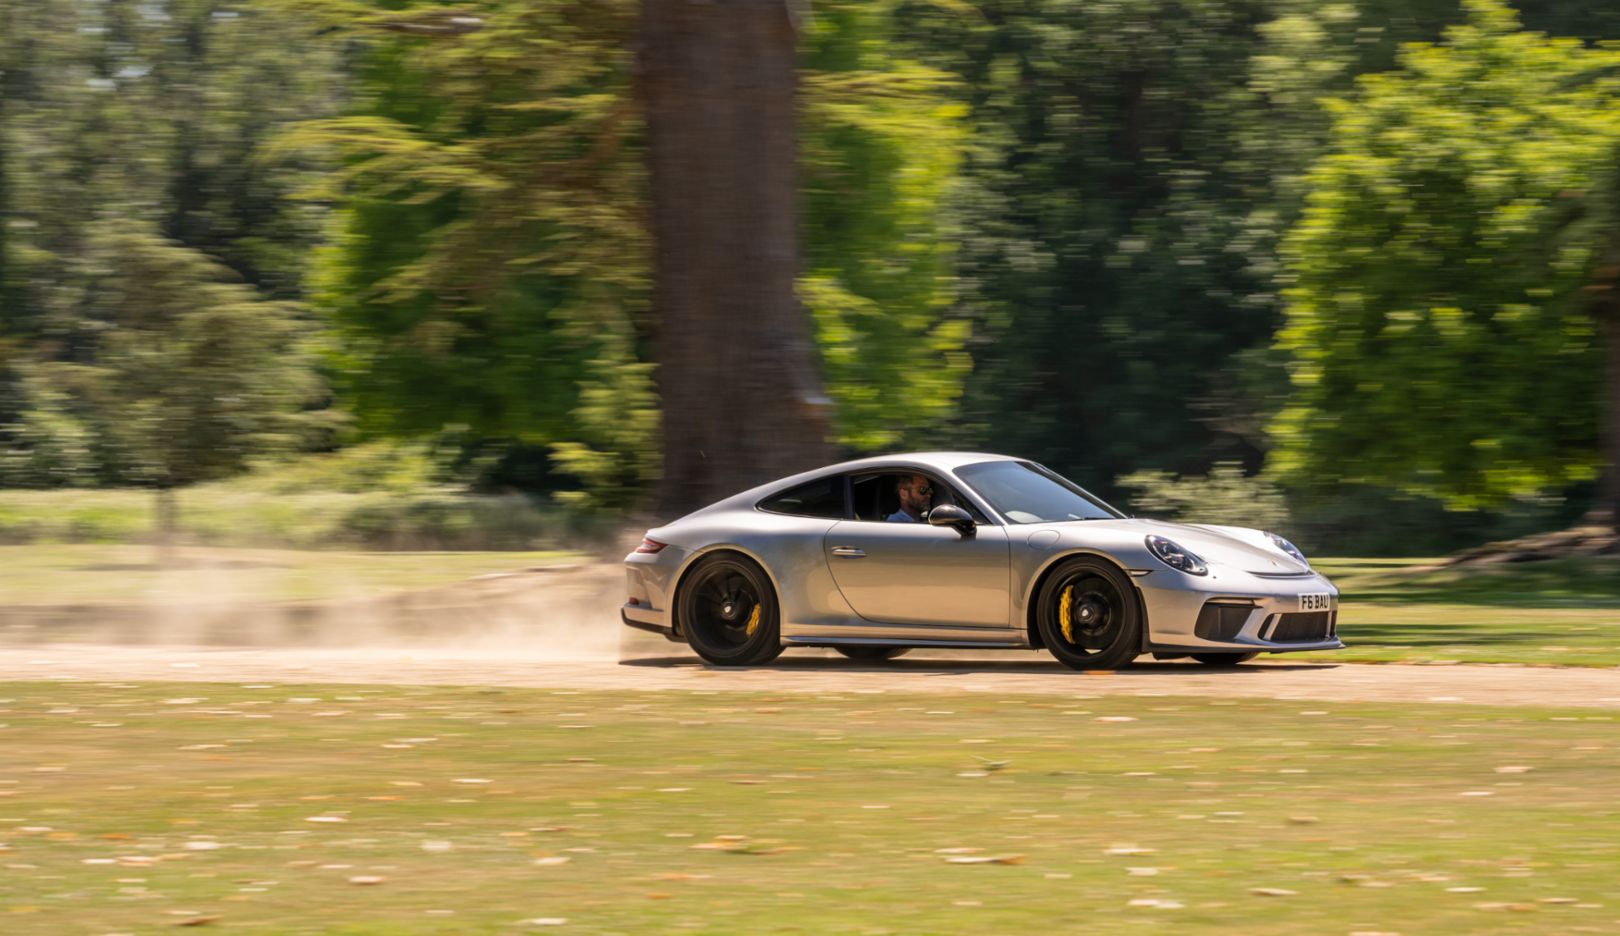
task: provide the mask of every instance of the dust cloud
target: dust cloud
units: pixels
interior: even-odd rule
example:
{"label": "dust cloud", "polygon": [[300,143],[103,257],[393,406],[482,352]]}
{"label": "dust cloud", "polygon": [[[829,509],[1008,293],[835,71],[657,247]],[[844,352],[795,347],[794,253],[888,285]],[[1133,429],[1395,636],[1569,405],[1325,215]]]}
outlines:
{"label": "dust cloud", "polygon": [[265,594],[263,579],[277,575],[275,552],[193,550],[171,570],[130,570],[151,580],[139,600],[105,601],[86,600],[0,608],[0,645],[29,646],[80,644],[221,648],[304,648],[312,650],[431,651],[432,655],[554,662],[578,661],[617,662],[626,643],[657,650],[671,646],[660,638],[625,628],[617,615],[623,600],[624,571],[617,558],[596,558],[486,574],[446,584],[412,588],[409,581],[388,589],[347,587],[336,572],[321,580],[323,597],[316,600],[277,600]]}

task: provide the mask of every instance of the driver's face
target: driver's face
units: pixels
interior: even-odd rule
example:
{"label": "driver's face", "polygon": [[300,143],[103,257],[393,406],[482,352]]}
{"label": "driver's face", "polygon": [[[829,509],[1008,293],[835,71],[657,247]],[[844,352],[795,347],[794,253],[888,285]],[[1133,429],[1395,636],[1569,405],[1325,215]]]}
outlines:
{"label": "driver's face", "polygon": [[899,491],[903,506],[915,510],[926,510],[930,504],[933,490],[929,481],[925,477],[915,475],[901,481],[899,485]]}

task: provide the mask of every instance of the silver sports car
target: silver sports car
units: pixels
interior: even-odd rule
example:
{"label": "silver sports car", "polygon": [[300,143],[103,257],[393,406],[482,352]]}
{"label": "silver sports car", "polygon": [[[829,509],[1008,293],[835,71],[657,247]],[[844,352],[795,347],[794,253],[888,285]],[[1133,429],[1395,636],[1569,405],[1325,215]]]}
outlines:
{"label": "silver sports car", "polygon": [[854,659],[885,660],[912,648],[1044,648],[1064,664],[1079,669],[1118,667],[1147,652],[1161,658],[1188,656],[1211,665],[1235,665],[1259,653],[1340,648],[1335,626],[1339,591],[1280,536],[1247,528],[1180,524],[1129,517],[1034,461],[972,453],[913,453],[850,461],[760,485],[654,529],[627,558],[628,598],[622,609],[623,623],[687,642],[704,659],[716,665],[758,665],[793,646],[830,647]]}

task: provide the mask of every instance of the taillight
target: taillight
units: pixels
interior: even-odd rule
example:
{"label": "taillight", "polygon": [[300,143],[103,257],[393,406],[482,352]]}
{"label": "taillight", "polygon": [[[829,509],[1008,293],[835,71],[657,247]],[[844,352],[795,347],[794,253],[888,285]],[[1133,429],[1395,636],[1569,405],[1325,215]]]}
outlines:
{"label": "taillight", "polygon": [[665,548],[667,544],[644,536],[641,542],[634,551],[643,554],[655,554]]}

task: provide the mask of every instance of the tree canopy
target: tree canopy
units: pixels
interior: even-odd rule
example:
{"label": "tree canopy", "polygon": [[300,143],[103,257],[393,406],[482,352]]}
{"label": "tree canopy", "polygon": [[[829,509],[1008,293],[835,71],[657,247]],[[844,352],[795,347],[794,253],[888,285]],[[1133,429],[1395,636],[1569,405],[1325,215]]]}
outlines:
{"label": "tree canopy", "polygon": [[[779,378],[812,387],[829,454],[950,446],[1030,455],[1110,496],[1136,489],[1144,505],[1186,476],[1233,503],[1262,490],[1269,509],[1346,516],[1401,499],[1481,516],[1533,501],[1547,518],[1585,505],[1604,466],[1603,429],[1603,338],[1620,285],[1616,182],[1620,11],[1610,0],[1525,0],[1518,14],[1497,0],[824,0],[781,8],[794,32],[771,65],[794,65],[793,155],[740,164],[713,139],[701,165],[790,173],[793,253],[794,314],[803,316],[813,371],[778,366]],[[42,0],[8,5],[0,32],[0,484],[178,484],[235,470],[250,451],[397,441],[433,447],[463,482],[618,510],[648,505],[663,464],[669,387],[662,383],[655,232],[641,0]],[[703,355],[776,353],[726,344],[751,332],[747,304],[732,297]],[[169,461],[125,433],[161,412]],[[267,414],[261,423],[231,408],[255,395]],[[287,433],[314,410],[324,431]],[[210,332],[227,327],[257,334],[225,342]],[[726,406],[759,402],[733,389]]]}
{"label": "tree canopy", "polygon": [[1590,291],[1602,262],[1613,262],[1620,145],[1620,52],[1521,30],[1511,10],[1488,0],[1472,0],[1470,22],[1448,29],[1443,42],[1406,47],[1394,72],[1364,76],[1350,98],[1337,101],[1328,153],[1310,170],[1306,210],[1286,243],[1288,319],[1278,346],[1290,355],[1293,393],[1273,427],[1278,444],[1272,465],[1288,481],[1312,487],[1353,480],[1395,486],[1469,508],[1555,489],[1597,475],[1601,356]]}

